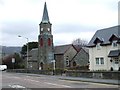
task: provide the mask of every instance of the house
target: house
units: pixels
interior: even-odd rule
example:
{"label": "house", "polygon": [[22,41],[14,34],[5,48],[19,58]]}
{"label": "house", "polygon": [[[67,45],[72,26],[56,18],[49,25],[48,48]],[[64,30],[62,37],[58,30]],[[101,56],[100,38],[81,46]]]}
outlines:
{"label": "house", "polygon": [[119,26],[115,26],[113,27],[107,28],[96,31],[96,32],[90,41],[88,45],[89,51],[89,58],[90,66],[90,70],[120,70],[120,64],[119,66],[120,62],[120,31]]}
{"label": "house", "polygon": [[55,47],[55,51],[54,55],[56,62],[56,68],[60,68],[67,69],[74,68],[80,66],[87,66],[89,61],[89,58],[88,49],[84,48],[86,47],[82,47],[79,45],[68,44],[70,45],[65,45],[57,46]]}
{"label": "house", "polygon": [[[77,52],[76,54],[70,62],[72,64],[69,66],[74,68],[75,67],[84,67],[82,66],[86,67],[86,70],[89,63],[89,51],[86,47],[78,45],[73,45],[73,46]],[[83,69],[85,68],[78,68],[82,70]]]}
{"label": "house", "polygon": [[74,48],[72,44],[68,44],[70,45],[66,45],[56,46],[55,48],[54,57],[56,61],[56,68],[60,68],[63,69],[71,67],[70,66],[70,62],[72,59],[77,53],[77,52]]}

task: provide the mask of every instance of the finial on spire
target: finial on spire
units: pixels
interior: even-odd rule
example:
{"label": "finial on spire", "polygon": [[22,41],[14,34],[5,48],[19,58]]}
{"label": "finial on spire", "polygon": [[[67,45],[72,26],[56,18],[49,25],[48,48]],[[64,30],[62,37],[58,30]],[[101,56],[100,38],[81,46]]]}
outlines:
{"label": "finial on spire", "polygon": [[49,18],[47,8],[46,2],[45,1],[44,8],[42,20],[42,23],[48,23],[49,22]]}

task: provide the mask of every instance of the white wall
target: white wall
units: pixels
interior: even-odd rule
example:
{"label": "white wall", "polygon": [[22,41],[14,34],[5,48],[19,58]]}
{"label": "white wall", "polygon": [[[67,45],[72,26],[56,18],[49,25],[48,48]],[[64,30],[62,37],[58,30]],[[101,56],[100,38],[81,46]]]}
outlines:
{"label": "white wall", "polygon": [[[116,46],[115,48],[113,47],[111,46],[113,45],[101,46],[101,49],[99,50],[98,51],[96,47],[93,47],[89,48],[89,52],[90,58],[89,57],[90,65],[90,70],[110,70],[111,66],[110,57],[109,59],[108,55],[111,50],[118,50],[119,46],[120,47],[120,43],[117,48]],[[104,64],[102,65],[96,65],[96,62],[95,58],[97,57],[103,57],[104,59]]]}

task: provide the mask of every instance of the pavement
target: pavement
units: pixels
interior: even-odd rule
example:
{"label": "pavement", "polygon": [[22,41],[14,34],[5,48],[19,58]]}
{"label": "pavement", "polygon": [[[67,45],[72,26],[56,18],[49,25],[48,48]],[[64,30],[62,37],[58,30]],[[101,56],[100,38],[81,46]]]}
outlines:
{"label": "pavement", "polygon": [[[49,76],[61,79],[61,80],[65,80],[76,81],[88,82],[97,83],[107,84],[120,85],[120,80],[108,79],[102,79],[88,78],[77,77],[73,77],[62,75],[63,76],[57,75],[49,75]],[[34,74],[29,74],[29,73],[26,75],[31,76],[36,76],[40,77],[44,76],[48,76],[48,75]],[[18,74],[22,74],[24,73],[20,73]],[[25,72],[24,74],[26,74]]]}
{"label": "pavement", "polygon": [[89,82],[96,83],[109,84],[120,85],[120,81],[119,80],[105,79],[101,79],[87,78],[75,77],[71,77],[68,76],[64,77],[60,77],[59,79],[67,80],[78,81]]}

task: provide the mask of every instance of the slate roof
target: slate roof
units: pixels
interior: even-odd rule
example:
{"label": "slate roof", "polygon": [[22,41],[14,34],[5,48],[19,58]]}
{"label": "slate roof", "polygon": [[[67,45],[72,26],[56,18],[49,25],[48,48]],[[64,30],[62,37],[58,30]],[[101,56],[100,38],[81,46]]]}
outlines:
{"label": "slate roof", "polygon": [[108,56],[109,57],[118,57],[120,54],[120,50],[114,50],[110,51],[110,52]]}
{"label": "slate roof", "polygon": [[54,48],[55,51],[54,54],[63,54],[73,45],[71,44],[67,44],[69,45],[65,45],[55,46],[55,50]]}
{"label": "slate roof", "polygon": [[42,20],[42,23],[48,23],[49,21],[49,15],[48,14],[46,2],[45,1],[44,8]]}
{"label": "slate roof", "polygon": [[38,48],[33,48],[35,49],[32,49],[29,53],[30,56],[34,54],[34,55],[38,55]]}
{"label": "slate roof", "polygon": [[73,45],[73,46],[78,53],[81,49],[83,47],[80,45]]}
{"label": "slate roof", "polygon": [[109,40],[110,38],[113,34],[117,36],[119,39],[120,37],[120,26],[115,26],[113,27],[107,28],[96,31],[96,32],[90,41],[87,46],[94,46],[95,45],[94,42],[96,38],[99,38],[102,42],[102,44],[107,44],[111,42]]}

